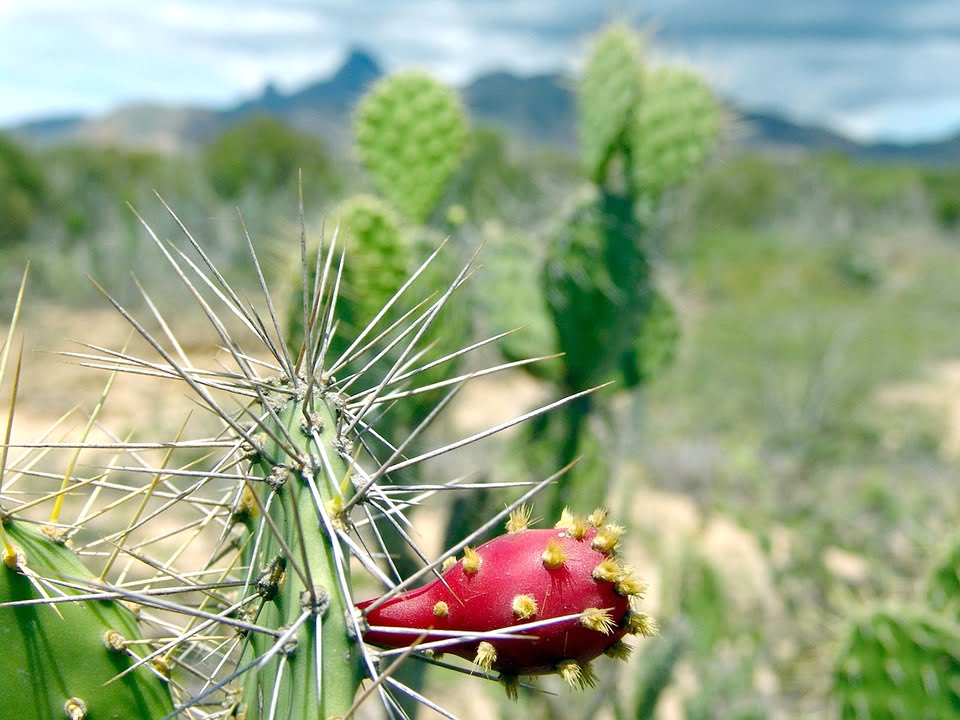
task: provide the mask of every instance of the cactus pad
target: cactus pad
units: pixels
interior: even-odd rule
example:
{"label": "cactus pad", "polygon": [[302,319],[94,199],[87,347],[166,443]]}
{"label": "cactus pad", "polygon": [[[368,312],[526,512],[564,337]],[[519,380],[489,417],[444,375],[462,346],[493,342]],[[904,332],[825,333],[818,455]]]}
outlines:
{"label": "cactus pad", "polygon": [[597,37],[584,72],[579,95],[579,122],[581,151],[585,168],[593,181],[599,184],[603,181],[609,161],[631,126],[640,100],[642,74],[640,41],[636,33],[625,24],[613,24]]}
{"label": "cactus pad", "polygon": [[640,193],[656,196],[686,180],[706,159],[716,140],[719,126],[719,110],[714,96],[702,79],[692,72],[675,68],[657,68],[644,73],[642,97],[633,127],[633,162],[634,182]]}
{"label": "cactus pad", "polygon": [[623,365],[625,352],[631,351],[640,330],[643,315],[652,299],[651,273],[646,254],[639,251],[643,228],[634,218],[629,199],[604,195],[579,207],[552,240],[544,274],[546,298],[556,327],[560,350],[566,353],[566,382],[570,388],[582,389],[606,381]]}
{"label": "cactus pad", "polygon": [[[82,594],[74,587],[94,578],[68,547],[27,524],[11,520],[3,528],[14,554],[5,553],[0,569],[0,647],[2,651],[2,683],[0,693],[0,717],[24,720],[48,720],[55,718],[122,720],[129,718],[162,718],[174,710],[166,682],[152,666],[143,666],[115,681],[116,676],[133,666],[137,656],[125,649],[124,642],[140,639],[133,613],[117,601],[61,602],[55,605],[37,604],[3,605],[41,599],[40,589],[47,596]],[[69,581],[69,586],[59,583],[55,580]]]}
{"label": "cactus pad", "polygon": [[847,645],[838,661],[835,673],[835,691],[840,704],[840,715],[843,720],[903,720],[909,719],[947,720],[960,717],[960,627],[923,612],[877,610],[852,626]]}
{"label": "cactus pad", "polygon": [[425,73],[416,70],[390,76],[378,82],[361,101],[355,120],[355,135],[357,151],[376,188],[412,220],[422,222],[436,205],[447,181],[459,165],[466,138],[465,112],[455,93]]}

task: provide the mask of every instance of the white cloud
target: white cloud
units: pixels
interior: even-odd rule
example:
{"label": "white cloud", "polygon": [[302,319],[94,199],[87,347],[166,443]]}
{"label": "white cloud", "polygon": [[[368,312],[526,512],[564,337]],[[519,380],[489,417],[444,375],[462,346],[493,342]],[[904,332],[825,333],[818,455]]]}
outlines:
{"label": "white cloud", "polygon": [[[346,48],[361,44],[376,51],[388,67],[425,65],[451,82],[462,82],[475,73],[503,67],[527,73],[574,68],[584,49],[584,36],[610,17],[606,5],[592,0],[567,0],[562,6],[540,0],[390,0],[273,0],[156,0],[147,3],[124,0],[0,0],[0,123],[66,110],[101,112],[121,103],[144,100],[222,105],[256,92],[269,79],[290,90],[333,70]],[[618,5],[619,15],[640,24],[656,20],[658,56],[683,59],[703,71],[724,94],[745,105],[779,108],[798,118],[833,124],[861,136],[941,133],[960,123],[960,74],[950,70],[960,66],[960,7],[955,0],[729,0],[629,0]]]}

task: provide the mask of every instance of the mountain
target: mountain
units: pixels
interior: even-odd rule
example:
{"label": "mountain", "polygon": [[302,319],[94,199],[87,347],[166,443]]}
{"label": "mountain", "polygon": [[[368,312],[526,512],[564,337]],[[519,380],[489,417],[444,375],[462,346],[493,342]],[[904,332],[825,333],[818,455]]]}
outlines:
{"label": "mountain", "polygon": [[[223,109],[145,105],[129,106],[100,117],[65,116],[38,120],[7,129],[14,137],[35,144],[73,142],[135,146],[164,152],[199,146],[232,125],[254,115],[272,115],[304,131],[321,136],[334,147],[347,147],[350,141],[350,115],[358,99],[384,72],[376,57],[366,49],[353,49],[334,75],[285,94],[269,83],[258,96]],[[461,88],[463,100],[474,123],[499,127],[523,144],[554,145],[570,148],[576,145],[576,115],[574,81],[558,73],[524,76],[503,71],[481,75]],[[940,141],[917,143],[862,143],[825,128],[790,120],[776,113],[731,107],[735,140],[740,146],[765,152],[834,152],[865,161],[896,161],[941,164],[960,162],[960,133]]]}
{"label": "mountain", "polygon": [[576,111],[573,84],[570,79],[558,74],[553,74],[522,77],[506,72],[498,72],[478,77],[462,89],[462,96],[474,123],[496,126],[521,139],[538,143],[571,146],[576,142]]}

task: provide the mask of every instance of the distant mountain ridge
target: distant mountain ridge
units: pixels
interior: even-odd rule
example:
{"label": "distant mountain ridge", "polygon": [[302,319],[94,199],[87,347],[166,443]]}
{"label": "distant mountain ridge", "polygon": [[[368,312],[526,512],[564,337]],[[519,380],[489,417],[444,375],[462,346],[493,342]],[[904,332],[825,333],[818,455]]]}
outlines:
{"label": "distant mountain ridge", "polygon": [[[309,133],[317,134],[335,147],[349,144],[350,115],[358,99],[384,72],[374,54],[362,49],[353,49],[335,74],[287,94],[268,84],[258,96],[224,109],[162,106],[153,104],[129,105],[101,117],[73,115],[40,119],[6,129],[15,137],[29,143],[43,145],[67,142],[123,145],[170,152],[200,145],[232,125],[254,115],[271,115]],[[480,75],[459,89],[474,123],[500,127],[518,142],[569,147],[576,145],[575,81],[559,73],[526,76],[501,71]],[[819,126],[795,122],[775,113],[731,107],[738,130],[735,140],[742,146],[768,152],[834,152],[863,160],[916,162],[938,164],[960,162],[960,132],[941,141],[913,143],[862,143]]]}

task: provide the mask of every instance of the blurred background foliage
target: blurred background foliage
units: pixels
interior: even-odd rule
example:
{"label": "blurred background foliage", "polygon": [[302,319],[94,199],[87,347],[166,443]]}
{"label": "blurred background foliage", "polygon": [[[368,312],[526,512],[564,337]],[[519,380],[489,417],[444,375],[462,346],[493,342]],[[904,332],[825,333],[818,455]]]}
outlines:
{"label": "blurred background foliage", "polygon": [[[956,479],[960,452],[960,168],[858,162],[838,154],[749,152],[722,141],[718,152],[681,190],[667,192],[646,225],[645,250],[656,267],[656,290],[673,310],[664,332],[677,336],[669,361],[592,416],[577,452],[606,458],[597,502],[612,504],[631,530],[626,550],[650,576],[664,632],[618,675],[600,681],[623,692],[599,694],[616,718],[817,718],[836,706],[832,672],[852,617],[863,618],[876,600],[916,603],[913,592],[960,518]],[[121,299],[135,303],[139,294],[127,271],[157,288],[154,265],[142,258],[143,231],[128,204],[143,212],[162,238],[178,232],[153,197],[155,190],[202,241],[225,273],[253,283],[236,208],[257,245],[269,247],[280,282],[288,282],[289,239],[296,237],[297,187],[302,172],[308,228],[315,233],[375,191],[351,147],[335,146],[277,119],[255,117],[239,122],[196,149],[171,152],[87,145],[31,147],[0,136],[0,297],[10,305],[25,261],[32,261],[31,295],[38,306],[100,306],[82,274],[104,279]],[[478,338],[529,322],[530,328],[505,346],[506,360],[554,352],[557,339],[537,290],[551,232],[583,202],[588,183],[574,149],[522,143],[488,126],[468,129],[457,166],[424,223],[401,228],[419,254],[449,235],[457,261],[485,242],[482,259],[495,270],[472,281],[453,336]],[[589,718],[601,711],[596,701],[523,694],[520,702],[536,716]],[[550,471],[551,454],[523,447],[524,438],[502,452],[496,475]],[[533,373],[508,375],[506,396],[521,383],[534,395],[549,396],[562,372],[550,360]],[[483,509],[453,507],[448,538]],[[500,357],[488,348],[466,370]]]}

